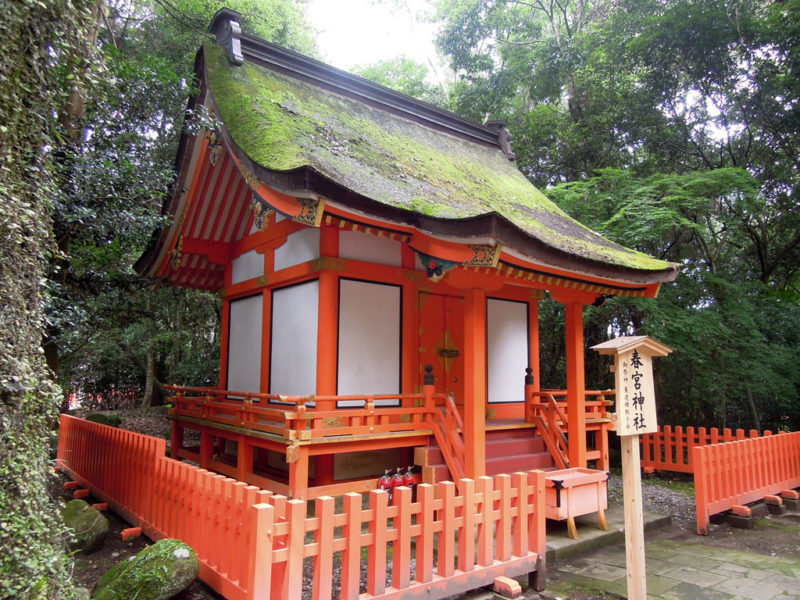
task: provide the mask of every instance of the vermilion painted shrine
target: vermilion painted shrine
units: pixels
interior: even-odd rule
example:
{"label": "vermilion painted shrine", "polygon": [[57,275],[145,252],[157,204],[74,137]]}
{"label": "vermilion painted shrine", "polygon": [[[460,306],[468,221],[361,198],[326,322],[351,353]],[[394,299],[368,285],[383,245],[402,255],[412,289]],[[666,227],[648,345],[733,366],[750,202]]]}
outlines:
{"label": "vermilion painted shrine", "polygon": [[[195,62],[199,92],[190,105],[195,112],[206,108],[214,123],[198,134],[185,133],[180,144],[178,185],[163,210],[171,219],[136,266],[139,272],[172,284],[218,292],[224,301],[219,388],[176,388],[172,455],[275,492],[303,499],[373,489],[384,469],[418,464],[422,479],[429,482],[538,468],[608,468],[606,395],[584,389],[583,308],[611,296],[656,297],[662,283],[674,280],[678,267],[613,243],[574,221],[531,185],[515,165],[507,131],[501,122],[476,123],[240,32],[233,12],[222,10],[211,25],[219,43],[203,46]],[[566,390],[539,389],[538,303],[546,294],[566,307]],[[193,447],[184,435],[188,429],[200,432],[200,444]]]}

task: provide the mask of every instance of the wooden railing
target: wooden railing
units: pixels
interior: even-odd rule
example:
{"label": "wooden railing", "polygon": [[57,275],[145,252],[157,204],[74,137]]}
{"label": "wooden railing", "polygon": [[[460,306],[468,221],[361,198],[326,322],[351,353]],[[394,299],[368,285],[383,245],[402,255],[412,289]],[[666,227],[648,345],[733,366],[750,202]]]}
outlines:
{"label": "wooden railing", "polygon": [[[434,392],[433,384],[426,384],[421,394],[338,396],[292,396],[247,393],[209,388],[194,388],[167,386],[177,394],[167,400],[173,404],[171,415],[273,435],[287,442],[334,441],[341,444],[342,436],[368,436],[374,438],[380,435],[412,431],[434,435],[454,480],[459,481],[465,474],[465,443],[463,437],[464,423],[452,397]],[[339,402],[359,402],[363,406],[321,411],[317,406],[335,404]],[[378,401],[395,400],[404,406],[394,407],[379,406]]]}
{"label": "wooden railing", "polygon": [[[299,600],[303,592],[305,559],[313,562],[313,600],[333,598],[333,562],[341,563],[341,599],[362,600],[409,597],[442,598],[490,584],[499,576],[532,575],[532,582],[538,591],[544,588],[545,544],[544,472],[535,471],[460,481],[458,492],[453,482],[417,486],[417,500],[413,502],[410,488],[396,488],[392,506],[385,491],[370,491],[368,508],[363,508],[361,494],[345,494],[342,513],[336,513],[333,497],[319,497],[314,503],[314,517],[309,517],[309,502],[285,498],[165,457],[165,441],[62,415],[57,466],[153,539],[175,537],[194,547],[201,564],[201,578],[230,600],[275,598]],[[359,583],[363,570],[367,576],[363,594]]]}
{"label": "wooden railing", "polygon": [[451,396],[445,396],[442,410],[437,409],[428,413],[429,417],[427,421],[433,432],[437,443],[441,451],[453,479],[458,481],[465,477],[465,466],[466,458],[465,441],[463,437],[464,425],[462,418]]}
{"label": "wooden railing", "polygon": [[771,435],[771,431],[766,430],[760,435],[757,429],[747,431],[740,429],[734,431],[726,428],[721,431],[716,428],[704,428],[684,427],[659,426],[657,432],[641,435],[641,465],[645,472],[666,471],[689,473],[694,473],[693,452],[694,447],[728,442]]}
{"label": "wooden railing", "polygon": [[[558,468],[563,469],[569,467],[569,447],[566,390],[534,390],[531,385],[526,385],[526,396],[525,415],[526,421],[535,424]],[[607,430],[611,427],[607,408],[614,403],[605,398],[614,394],[613,389],[604,391],[585,391],[586,433],[594,432],[600,439],[596,441],[598,448],[589,455],[589,460],[597,460],[599,470],[608,470]]]}
{"label": "wooden railing", "polygon": [[[426,417],[435,409],[444,410],[449,397],[443,394],[432,394],[433,403],[425,404],[426,394],[363,395],[354,396],[292,396],[247,393],[209,388],[194,388],[167,386],[177,394],[167,400],[173,404],[172,415],[180,416],[274,435],[288,441],[320,439],[333,436],[389,433],[427,428]],[[317,406],[321,404],[328,405],[337,402],[360,402],[363,406],[321,411]],[[377,402],[396,399],[405,406],[394,407],[380,406]]]}
{"label": "wooden railing", "polygon": [[696,501],[698,534],[708,535],[710,515],[732,509],[740,515],[747,515],[750,511],[744,504],[766,498],[775,503],[781,502],[780,495],[797,499],[798,495],[792,488],[800,487],[800,432],[752,438],[737,441],[693,447],[691,452],[694,469],[694,480]]}
{"label": "wooden railing", "polygon": [[566,469],[569,465],[569,446],[564,430],[567,426],[567,418],[562,408],[555,400],[552,394],[540,395],[541,401],[532,405],[533,410],[532,419],[540,433],[550,453],[559,469]]}

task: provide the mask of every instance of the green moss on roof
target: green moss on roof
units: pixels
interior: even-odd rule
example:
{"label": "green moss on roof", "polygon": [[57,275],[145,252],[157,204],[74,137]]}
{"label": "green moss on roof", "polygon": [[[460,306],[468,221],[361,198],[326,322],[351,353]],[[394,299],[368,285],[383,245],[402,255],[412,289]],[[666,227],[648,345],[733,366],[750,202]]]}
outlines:
{"label": "green moss on roof", "polygon": [[596,261],[637,269],[657,271],[668,269],[670,264],[613,243],[575,221],[535,188],[498,148],[489,147],[438,131],[291,77],[247,62],[241,67],[232,66],[221,47],[207,43],[204,50],[210,88],[220,116],[232,139],[252,160],[268,170],[285,172],[306,166],[358,194],[387,205],[435,217],[466,218],[496,212],[533,237],[553,247]]}

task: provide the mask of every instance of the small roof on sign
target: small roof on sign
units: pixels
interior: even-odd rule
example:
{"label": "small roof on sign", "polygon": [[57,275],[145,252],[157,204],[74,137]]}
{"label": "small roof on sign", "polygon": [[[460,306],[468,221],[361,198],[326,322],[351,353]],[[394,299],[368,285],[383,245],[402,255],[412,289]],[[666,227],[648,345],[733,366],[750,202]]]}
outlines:
{"label": "small roof on sign", "polygon": [[594,350],[602,354],[622,354],[633,350],[638,349],[642,352],[652,356],[666,356],[674,350],[648,336],[621,336],[591,347]]}

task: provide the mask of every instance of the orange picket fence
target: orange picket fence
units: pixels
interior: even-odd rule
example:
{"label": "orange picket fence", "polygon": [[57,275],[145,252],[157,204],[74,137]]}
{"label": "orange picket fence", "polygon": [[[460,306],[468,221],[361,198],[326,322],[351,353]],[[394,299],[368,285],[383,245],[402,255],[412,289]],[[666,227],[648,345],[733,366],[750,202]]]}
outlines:
{"label": "orange picket fence", "polygon": [[[460,480],[458,490],[452,482],[417,486],[415,501],[410,488],[397,488],[391,505],[386,491],[372,490],[367,497],[353,493],[343,496],[343,512],[336,513],[334,498],[323,496],[311,503],[274,494],[166,457],[163,440],[62,415],[57,466],[153,539],[178,538],[193,546],[201,563],[201,578],[229,599],[301,599],[306,564],[313,574],[312,599],[325,600],[336,595],[332,587],[334,563],[341,565],[339,598],[359,600],[409,597],[442,598],[493,583],[495,577],[529,575],[538,590],[544,586],[545,560],[545,473],[538,471]],[[360,583],[365,570],[366,584]]]}
{"label": "orange picket fence", "polygon": [[[694,473],[693,449],[695,447],[760,437],[758,430],[751,430],[747,431],[740,429],[733,431],[727,428],[720,431],[716,428],[704,428],[684,427],[659,426],[657,432],[641,435],[641,465],[645,472],[666,471],[689,473]],[[765,430],[762,436],[770,436],[772,432]]]}
{"label": "orange picket fence", "polygon": [[796,498],[798,494],[792,489],[800,486],[800,431],[773,436],[759,437],[725,443],[697,446],[692,449],[697,516],[697,534],[707,535],[711,515],[732,509],[740,514],[746,514],[750,511],[745,508],[745,504],[769,497],[772,502],[780,502],[780,496]]}

